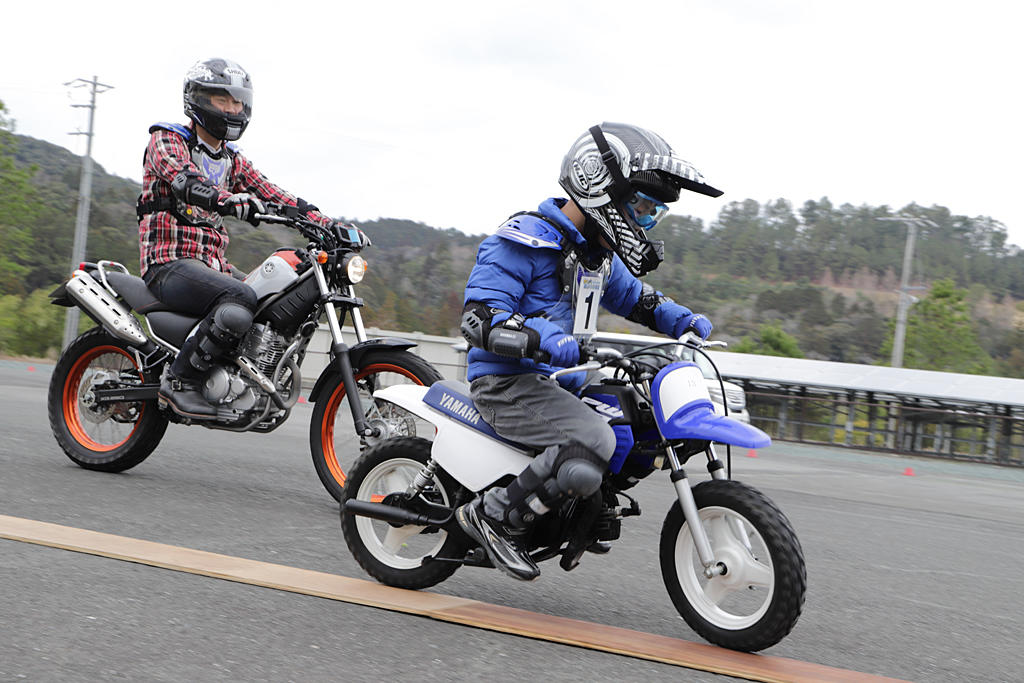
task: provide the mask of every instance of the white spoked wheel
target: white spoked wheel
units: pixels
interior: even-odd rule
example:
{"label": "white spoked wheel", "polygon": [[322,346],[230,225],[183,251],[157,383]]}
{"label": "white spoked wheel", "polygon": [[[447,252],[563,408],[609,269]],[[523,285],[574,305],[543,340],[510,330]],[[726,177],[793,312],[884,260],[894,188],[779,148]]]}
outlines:
{"label": "white spoked wheel", "polygon": [[418,497],[409,502],[402,497],[430,459],[431,442],[417,437],[392,438],[368,449],[358,458],[351,469],[342,493],[341,508],[341,525],[347,545],[360,566],[377,580],[388,585],[415,589],[429,587],[447,578],[460,566],[471,541],[457,528],[452,534],[442,526],[425,526],[410,524],[395,524],[345,512],[345,502],[350,499],[397,506],[415,510],[427,505],[453,507],[457,497],[468,498],[468,493],[441,469],[436,470],[431,482]]}
{"label": "white spoked wheel", "polygon": [[710,480],[692,488],[700,522],[711,546],[717,571],[709,578],[698,556],[691,529],[678,502],[672,506],[663,525],[660,544],[660,555],[663,580],[675,607],[691,628],[710,642],[728,648],[746,651],[757,651],[776,644],[790,632],[800,615],[806,589],[806,572],[802,550],[792,527],[785,515],[764,495],[750,486],[732,480]]}

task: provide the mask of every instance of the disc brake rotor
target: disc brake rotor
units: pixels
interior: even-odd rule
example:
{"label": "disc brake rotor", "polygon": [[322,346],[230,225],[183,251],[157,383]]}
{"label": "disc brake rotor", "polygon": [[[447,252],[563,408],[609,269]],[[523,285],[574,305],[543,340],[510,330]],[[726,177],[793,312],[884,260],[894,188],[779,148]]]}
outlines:
{"label": "disc brake rotor", "polygon": [[97,405],[94,392],[96,388],[112,380],[114,375],[105,371],[97,370],[87,379],[83,378],[79,385],[78,392],[78,399],[80,416],[87,421],[95,424],[99,424],[109,419],[114,410],[114,404],[109,404],[102,406]]}

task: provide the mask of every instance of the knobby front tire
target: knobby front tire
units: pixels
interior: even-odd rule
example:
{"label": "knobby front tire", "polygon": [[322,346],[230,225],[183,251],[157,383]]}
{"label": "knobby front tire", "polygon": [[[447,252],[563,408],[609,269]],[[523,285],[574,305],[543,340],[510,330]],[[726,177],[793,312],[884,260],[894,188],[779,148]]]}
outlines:
{"label": "knobby front tire", "polygon": [[310,426],[310,445],[312,457],[317,474],[325,488],[335,500],[340,500],[346,480],[346,471],[364,449],[391,438],[412,436],[433,437],[433,426],[408,412],[390,403],[372,400],[372,391],[397,384],[412,384],[429,386],[442,378],[435,368],[420,357],[406,351],[386,350],[364,354],[359,367],[353,371],[359,390],[360,401],[368,424],[380,430],[380,436],[367,439],[360,438],[355,432],[344,386],[339,375],[335,375],[331,384],[324,386],[315,406]]}
{"label": "knobby front tire", "polygon": [[806,570],[801,546],[789,521],[774,503],[754,488],[733,480],[704,481],[692,489],[700,518],[717,561],[725,567],[726,573],[709,579],[704,574],[690,530],[679,503],[674,504],[665,519],[660,537],[660,557],[663,579],[674,606],[690,627],[709,642],[731,649],[754,652],[775,645],[789,633],[800,616],[806,589]]}

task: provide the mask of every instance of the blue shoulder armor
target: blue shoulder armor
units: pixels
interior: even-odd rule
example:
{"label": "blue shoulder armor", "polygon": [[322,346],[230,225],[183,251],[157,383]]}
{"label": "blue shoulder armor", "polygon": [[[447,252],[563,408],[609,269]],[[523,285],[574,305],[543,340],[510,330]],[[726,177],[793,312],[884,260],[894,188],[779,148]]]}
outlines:
{"label": "blue shoulder armor", "polygon": [[496,235],[510,241],[534,248],[543,248],[561,251],[563,238],[562,234],[553,226],[549,222],[538,216],[524,213],[512,217],[502,224],[496,232]]}
{"label": "blue shoulder armor", "polygon": [[[179,123],[158,122],[150,126],[149,131],[151,134],[159,130],[165,130],[176,133],[185,139],[191,145],[195,140],[195,135],[193,130],[184,125]],[[238,147],[234,143],[226,142],[225,147],[234,154],[238,151]]]}
{"label": "blue shoulder armor", "polygon": [[176,133],[186,139],[190,139],[193,135],[193,131],[183,124],[177,123],[158,122],[150,126],[149,131],[151,134],[159,130],[165,130]]}

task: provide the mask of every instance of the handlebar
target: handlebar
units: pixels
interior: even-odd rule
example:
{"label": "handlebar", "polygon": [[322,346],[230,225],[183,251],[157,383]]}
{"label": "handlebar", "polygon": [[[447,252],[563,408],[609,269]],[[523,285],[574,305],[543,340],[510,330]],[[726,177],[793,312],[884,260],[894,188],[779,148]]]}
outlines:
{"label": "handlebar", "polygon": [[[616,366],[627,370],[636,366],[638,362],[631,357],[636,353],[624,354],[616,349],[603,347],[595,347],[585,344],[581,344],[580,355],[582,362],[576,366],[560,369],[547,376],[549,380],[555,381],[562,376],[579,372],[587,372],[599,369],[606,366]],[[702,339],[692,332],[686,332],[676,342],[668,341],[659,346],[670,346],[674,343],[682,344],[698,351],[702,351],[708,348],[723,348],[728,346],[727,342],[721,341],[710,341]],[[550,355],[542,351],[536,351],[533,356],[533,360],[540,363],[550,363]]]}
{"label": "handlebar", "polygon": [[622,360],[624,356],[620,351],[610,348],[598,348],[583,346],[581,348],[581,357],[587,357],[589,360],[577,366],[558,370],[548,376],[548,380],[557,380],[558,377],[578,372],[595,370],[599,369],[612,361]]}
{"label": "handlebar", "polygon": [[[309,219],[295,207],[278,203],[267,203],[267,212],[255,214],[254,218],[259,222],[286,225],[295,229],[306,238],[324,248],[331,248],[343,245],[347,247],[359,249],[370,244],[368,239],[353,225],[350,230],[339,222],[334,222],[330,225],[325,226]],[[352,237],[355,233],[359,236],[358,240]]]}
{"label": "handlebar", "polygon": [[253,217],[261,222],[283,224],[293,222],[290,218],[276,214],[261,214],[257,213]]}

